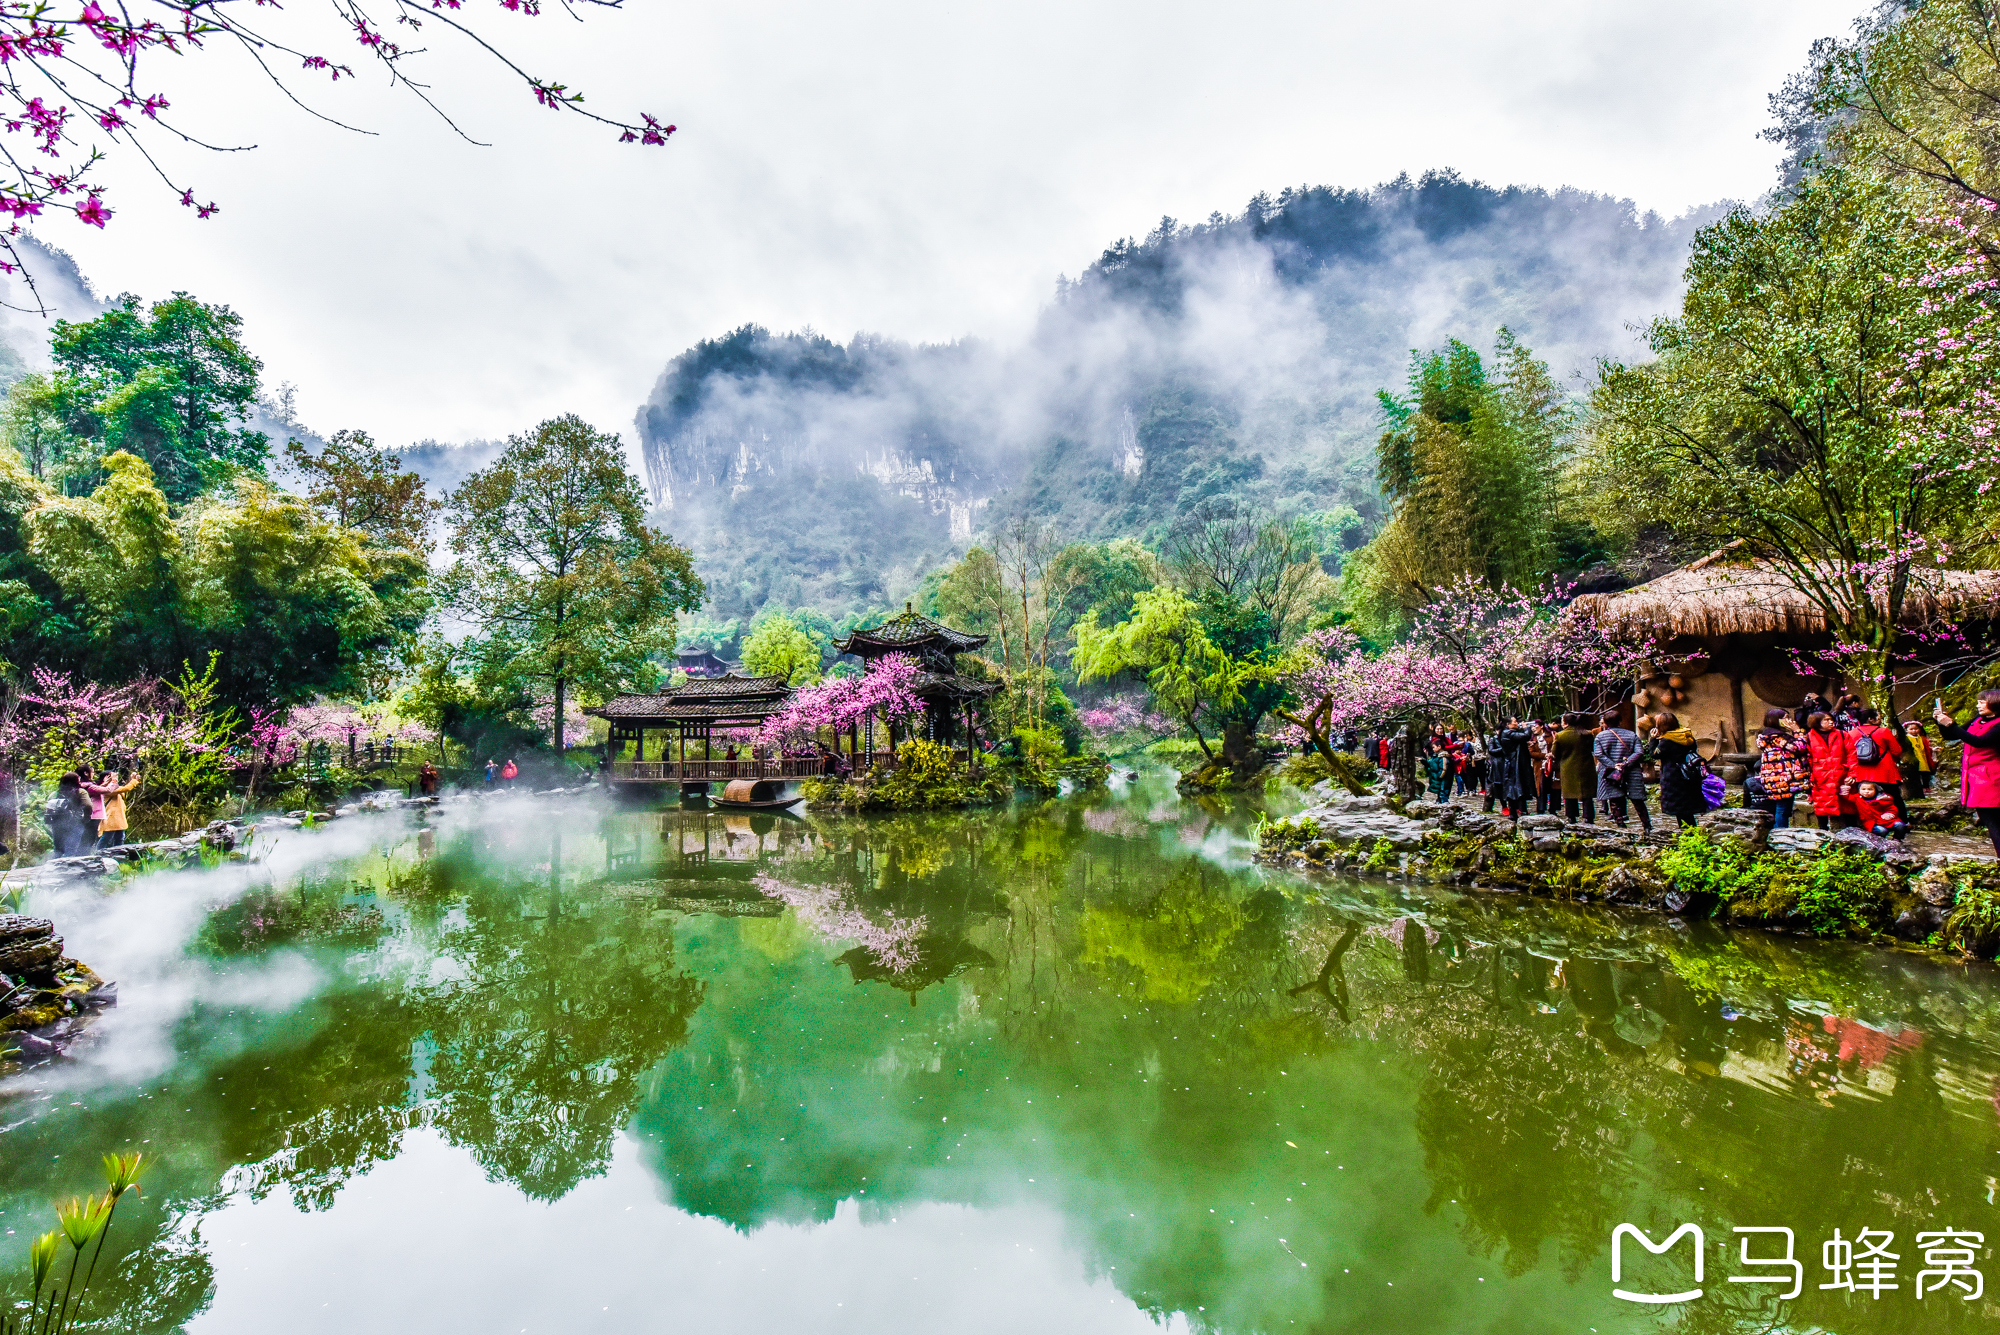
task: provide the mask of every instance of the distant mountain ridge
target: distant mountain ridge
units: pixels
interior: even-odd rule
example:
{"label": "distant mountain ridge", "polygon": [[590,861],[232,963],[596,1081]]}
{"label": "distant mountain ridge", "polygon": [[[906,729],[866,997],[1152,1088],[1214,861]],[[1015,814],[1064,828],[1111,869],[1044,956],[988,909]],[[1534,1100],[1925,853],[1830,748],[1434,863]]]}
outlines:
{"label": "distant mountain ridge", "polygon": [[1370,452],[1380,424],[1375,391],[1401,386],[1410,353],[1456,337],[1484,346],[1504,324],[1577,385],[1599,356],[1636,352],[1632,330],[1674,304],[1691,235],[1719,206],[1668,221],[1610,197],[1571,189],[1495,188],[1441,170],[1363,190],[1295,187],[1190,227],[1165,218],[1146,238],[1119,240],[1057,292],[1024,345],[1005,348],[975,340],[919,346],[872,334],[841,344],[811,330],[776,334],[751,324],[694,346],[669,363],[636,418],[640,450],[660,519],[695,550],[718,616],[750,616],[768,601],[841,613],[901,600],[932,567],[954,558],[993,516],[1022,510],[1057,517],[1080,536],[1153,535],[1184,507],[1211,496],[1296,512],[1350,506],[1370,524],[1380,513]]}

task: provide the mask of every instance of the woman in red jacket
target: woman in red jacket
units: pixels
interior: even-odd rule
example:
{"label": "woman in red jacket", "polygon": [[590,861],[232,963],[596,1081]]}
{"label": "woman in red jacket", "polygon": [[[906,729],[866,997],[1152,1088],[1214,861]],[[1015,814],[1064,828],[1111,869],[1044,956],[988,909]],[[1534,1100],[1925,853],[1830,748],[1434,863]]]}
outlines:
{"label": "woman in red jacket", "polygon": [[[1902,786],[1902,769],[1895,764],[1902,755],[1902,738],[1887,727],[1882,727],[1882,711],[1878,709],[1857,709],[1853,726],[1848,733],[1848,741],[1854,745],[1854,782],[1859,783],[1877,783],[1886,791],[1899,791]],[[1862,740],[1865,736],[1872,745],[1875,759],[1862,759]]]}
{"label": "woman in red jacket", "polygon": [[1830,714],[1817,711],[1808,718],[1807,747],[1812,805],[1820,828],[1843,828],[1852,823],[1852,809],[1841,790],[1849,781],[1854,761],[1853,744],[1848,734],[1836,728]]}
{"label": "woman in red jacket", "polygon": [[1977,698],[1974,718],[1961,729],[1940,702],[1933,715],[1945,740],[1964,742],[1961,757],[1961,803],[1971,810],[1992,839],[1996,853],[2000,856],[2000,690],[1985,690]]}

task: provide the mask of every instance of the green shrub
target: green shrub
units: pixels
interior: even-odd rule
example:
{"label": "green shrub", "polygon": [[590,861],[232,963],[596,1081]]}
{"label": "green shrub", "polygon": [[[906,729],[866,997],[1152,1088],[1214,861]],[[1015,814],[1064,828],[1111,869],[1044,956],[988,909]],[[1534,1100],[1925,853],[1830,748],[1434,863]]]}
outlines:
{"label": "green shrub", "polygon": [[1699,829],[1684,829],[1657,861],[1658,870],[1677,888],[1685,892],[1715,894],[1728,908],[1729,915],[1740,920],[1803,925],[1816,936],[1835,937],[1867,933],[1884,925],[1889,915],[1890,876],[1885,867],[1863,851],[1831,845],[1810,859],[1771,853],[1757,854],[1736,839],[1715,840]]}
{"label": "green shrub", "polygon": [[1684,892],[1713,894],[1725,902],[1732,901],[1769,873],[1760,871],[1758,857],[1743,843],[1734,839],[1714,840],[1699,828],[1684,828],[1673,843],[1658,859],[1659,870],[1674,886]]}
{"label": "green shrub", "polygon": [[1954,905],[1942,928],[1945,940],[1980,958],[1992,958],[2000,944],[2000,891],[1969,877],[1957,882]]}
{"label": "green shrub", "polygon": [[1386,870],[1398,865],[1397,852],[1392,842],[1385,838],[1378,838],[1373,849],[1363,865],[1364,869],[1373,871]]}
{"label": "green shrub", "polygon": [[1799,913],[1813,933],[1820,936],[1843,936],[1873,930],[1881,920],[1889,891],[1888,874],[1881,864],[1860,851],[1843,848],[1828,848],[1807,863],[1804,876],[1796,878]]}
{"label": "green shrub", "polygon": [[1271,821],[1261,816],[1258,832],[1260,848],[1269,851],[1289,851],[1320,838],[1320,827],[1312,817],[1302,817],[1290,820]]}

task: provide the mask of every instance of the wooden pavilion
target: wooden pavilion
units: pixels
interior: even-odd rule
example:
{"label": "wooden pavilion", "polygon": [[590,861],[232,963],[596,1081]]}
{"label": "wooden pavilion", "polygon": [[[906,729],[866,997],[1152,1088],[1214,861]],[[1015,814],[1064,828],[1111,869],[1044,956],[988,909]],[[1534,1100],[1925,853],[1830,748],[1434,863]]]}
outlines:
{"label": "wooden pavilion", "polygon": [[[605,718],[609,726],[609,743],[614,749],[629,741],[635,744],[634,759],[611,761],[606,778],[613,787],[679,784],[687,788],[740,779],[796,779],[818,774],[820,759],[813,756],[751,758],[747,753],[733,760],[714,756],[715,732],[754,729],[786,705],[792,692],[781,676],[750,678],[728,675],[714,679],[690,678],[684,685],[656,694],[622,694],[586,713]],[[647,733],[656,734],[657,757],[647,758]]]}
{"label": "wooden pavilion", "polygon": [[[919,671],[912,687],[925,709],[912,734],[963,750],[969,759],[977,754],[972,742],[972,707],[1004,689],[1002,682],[981,680],[959,673],[956,656],[982,648],[990,637],[962,632],[916,612],[906,603],[906,611],[872,628],[858,629],[834,646],[840,653],[861,658],[866,663],[891,654],[905,654],[916,661]],[[865,742],[857,733],[849,738],[851,752],[872,754],[872,727]]]}

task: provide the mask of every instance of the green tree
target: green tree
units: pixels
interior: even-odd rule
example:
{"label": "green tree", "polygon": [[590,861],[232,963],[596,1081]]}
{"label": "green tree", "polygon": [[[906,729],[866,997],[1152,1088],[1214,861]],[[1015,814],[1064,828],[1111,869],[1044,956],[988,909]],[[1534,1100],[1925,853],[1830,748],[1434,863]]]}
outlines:
{"label": "green tree", "polygon": [[58,369],[53,381],[70,435],[101,443],[103,454],[122,449],[147,461],[168,500],[180,505],[236,468],[261,470],[268,455],[268,438],[245,427],[255,404],[262,363],[241,344],[242,319],[226,306],[205,304],[182,291],[141,313],[139,297],[126,293],[106,315],[81,323],[57,321],[51,339],[51,354]]}
{"label": "green tree", "polygon": [[1832,167],[1807,180],[1784,206],[1763,218],[1741,209],[1697,235],[1687,273],[1688,289],[1680,317],[1655,321],[1648,336],[1657,360],[1637,367],[1606,364],[1592,401],[1594,445],[1647,508],[1689,537],[1718,544],[1741,538],[1823,614],[1835,644],[1851,646],[1855,675],[1878,684],[1892,669],[1907,611],[1923,596],[1940,552],[1974,555],[1967,544],[1984,541],[1978,474],[1961,466],[1967,442],[1899,430],[1906,411],[1923,406],[1932,369],[1908,356],[1912,337],[1928,327],[1919,314],[1924,290],[1908,280],[1923,271],[1920,234],[1887,185]]}
{"label": "green tree", "polygon": [[374,545],[426,551],[429,525],[443,505],[427,496],[422,476],[403,469],[400,455],[378,448],[365,431],[343,430],[335,433],[316,454],[296,440],[287,443],[286,463],[308,483],[307,500],[341,527],[359,531]]}
{"label": "green tree", "polygon": [[370,660],[420,625],[428,605],[418,558],[366,552],[353,533],[320,519],[304,501],[244,477],[175,514],[144,461],[122,451],[104,458],[105,482],[86,497],[62,497],[34,484],[16,463],[15,488],[0,485],[0,522],[17,503],[18,552],[0,554],[18,577],[8,595],[41,604],[45,614],[32,624],[14,626],[5,657],[75,670],[98,680],[119,681],[142,675],[173,677],[185,664],[216,656],[224,699],[239,703],[291,703],[322,692],[355,691]]}
{"label": "green tree", "polygon": [[1077,625],[1074,660],[1080,681],[1103,680],[1127,673],[1142,677],[1159,706],[1187,727],[1210,762],[1218,759],[1203,731],[1213,721],[1222,725],[1224,748],[1221,760],[1235,768],[1247,762],[1250,736],[1240,725],[1246,689],[1262,683],[1268,675],[1268,667],[1254,660],[1235,658],[1212,641],[1204,625],[1200,607],[1179,589],[1162,586],[1137,595],[1129,617],[1110,627],[1100,627],[1091,615]]}
{"label": "green tree", "polygon": [[[1993,111],[2000,98],[2000,11],[1985,0],[1931,0],[1923,5],[1896,6],[1894,21],[1865,23],[1848,43],[1828,40],[1815,44],[1812,67],[1786,91],[1810,127],[1834,127],[1828,138],[1832,157],[1849,167],[1917,186],[1917,196],[2000,203],[2000,128]],[[1773,138],[1799,137],[1804,125],[1770,132]]]}
{"label": "green tree", "polygon": [[742,650],[742,660],[748,672],[756,676],[780,676],[794,688],[814,685],[820,680],[822,659],[819,647],[791,617],[780,613],[768,616],[756,623]]}
{"label": "green tree", "polygon": [[22,456],[31,474],[38,480],[48,480],[76,444],[65,422],[63,397],[48,375],[37,372],[25,376],[12,386],[4,403],[0,405],[0,437]]}
{"label": "green tree", "polygon": [[676,613],[700,608],[706,593],[687,551],[644,523],[645,499],[615,436],[598,432],[573,414],[544,421],[530,434],[512,437],[498,462],[467,479],[451,496],[452,547],[458,558],[450,576],[457,601],[478,627],[475,650],[482,672],[493,678],[547,682],[553,691],[556,751],[564,750],[561,721],[571,687],[607,694],[649,671],[648,658],[673,650]]}

